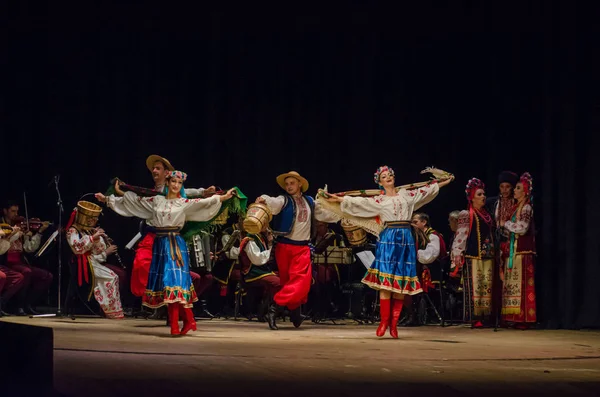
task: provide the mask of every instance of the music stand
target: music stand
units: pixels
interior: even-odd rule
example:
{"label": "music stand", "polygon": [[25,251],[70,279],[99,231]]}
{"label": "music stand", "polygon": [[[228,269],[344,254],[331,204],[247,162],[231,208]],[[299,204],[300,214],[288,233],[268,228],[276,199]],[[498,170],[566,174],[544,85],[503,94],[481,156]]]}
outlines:
{"label": "music stand", "polygon": [[58,263],[58,274],[57,309],[56,313],[33,315],[29,318],[52,317],[62,317],[61,304],[62,273],[62,215],[64,211],[63,204],[59,188],[60,175],[55,175],[53,181],[57,196],[57,202],[58,218],[57,229],[46,242],[43,248],[46,249],[54,239],[58,239],[57,249]]}

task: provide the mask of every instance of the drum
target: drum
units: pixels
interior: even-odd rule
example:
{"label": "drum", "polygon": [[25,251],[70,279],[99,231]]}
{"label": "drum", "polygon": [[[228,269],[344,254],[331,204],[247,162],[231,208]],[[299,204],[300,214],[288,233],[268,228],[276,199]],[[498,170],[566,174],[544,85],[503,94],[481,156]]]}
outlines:
{"label": "drum", "polygon": [[332,246],[326,248],[326,253],[320,254],[315,254],[313,260],[313,264],[338,264],[336,265],[344,264],[349,265],[354,262],[354,256],[351,248],[331,247]]}
{"label": "drum", "polygon": [[266,205],[257,203],[252,203],[248,208],[246,216],[243,222],[244,229],[247,233],[254,234],[258,234],[262,231],[265,226],[269,224],[272,219],[272,214],[270,210]]}
{"label": "drum", "polygon": [[356,246],[360,246],[366,243],[367,239],[367,232],[363,229],[357,226],[351,224],[344,220],[342,220],[341,225],[348,240],[351,245]]}

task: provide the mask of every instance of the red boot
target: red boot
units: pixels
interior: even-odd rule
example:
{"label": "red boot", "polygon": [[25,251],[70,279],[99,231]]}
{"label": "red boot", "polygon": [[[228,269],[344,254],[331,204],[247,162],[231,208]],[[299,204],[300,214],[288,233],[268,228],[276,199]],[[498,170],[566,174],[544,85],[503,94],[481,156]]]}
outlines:
{"label": "red boot", "polygon": [[171,335],[175,336],[180,335],[179,325],[178,320],[179,322],[179,311],[178,304],[168,304],[168,313],[171,330]]}
{"label": "red boot", "polygon": [[397,339],[398,337],[397,325],[402,311],[404,300],[393,299],[392,308],[392,318],[390,324],[390,334],[392,337]]}
{"label": "red boot", "polygon": [[182,305],[179,305],[181,314],[184,318],[183,323],[183,327],[181,330],[181,335],[185,335],[191,330],[196,331],[197,329],[196,322],[192,311],[191,308],[186,308]]}
{"label": "red boot", "polygon": [[390,319],[390,299],[380,299],[380,316],[381,320],[376,332],[377,337],[382,337],[385,333],[389,325]]}

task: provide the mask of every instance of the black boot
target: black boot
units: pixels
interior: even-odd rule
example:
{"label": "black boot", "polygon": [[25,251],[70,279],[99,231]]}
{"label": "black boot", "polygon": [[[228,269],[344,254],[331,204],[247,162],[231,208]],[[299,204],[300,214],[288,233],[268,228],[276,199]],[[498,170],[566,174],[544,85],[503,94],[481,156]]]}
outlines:
{"label": "black boot", "polygon": [[266,317],[269,327],[272,330],[278,330],[278,328],[276,324],[276,319],[278,312],[278,306],[274,303],[272,304],[271,304],[267,312]]}
{"label": "black boot", "polygon": [[295,309],[290,311],[290,318],[292,321],[293,325],[297,328],[299,328],[302,323],[304,319],[301,313],[301,308],[300,306]]}
{"label": "black boot", "polygon": [[9,316],[9,314],[3,311],[2,304],[2,299],[0,296],[0,317],[7,316]]}

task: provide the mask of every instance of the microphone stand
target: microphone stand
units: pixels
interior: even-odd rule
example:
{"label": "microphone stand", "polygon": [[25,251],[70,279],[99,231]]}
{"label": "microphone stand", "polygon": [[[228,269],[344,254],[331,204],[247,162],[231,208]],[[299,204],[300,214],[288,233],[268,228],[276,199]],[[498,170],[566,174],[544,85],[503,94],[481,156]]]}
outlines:
{"label": "microphone stand", "polygon": [[57,310],[55,314],[43,314],[30,316],[31,318],[46,317],[63,317],[61,309],[61,298],[62,276],[62,215],[64,211],[63,204],[59,188],[59,183],[60,175],[55,175],[53,180],[57,196],[58,218],[58,224],[57,228],[58,232],[57,236],[58,242],[57,246],[58,258],[58,293]]}

